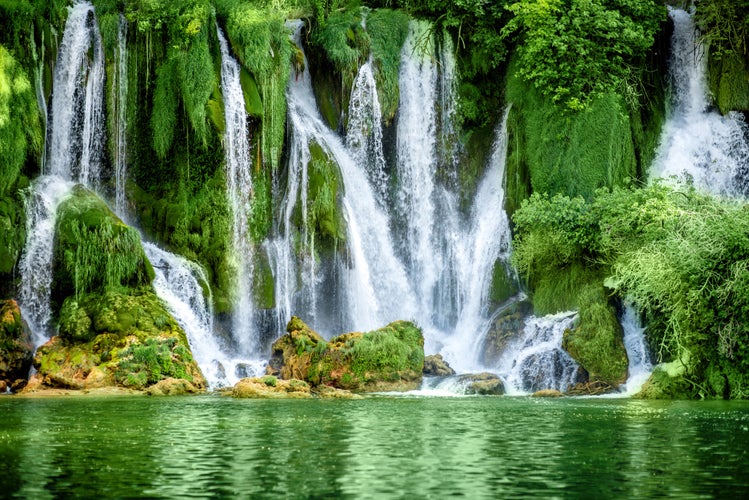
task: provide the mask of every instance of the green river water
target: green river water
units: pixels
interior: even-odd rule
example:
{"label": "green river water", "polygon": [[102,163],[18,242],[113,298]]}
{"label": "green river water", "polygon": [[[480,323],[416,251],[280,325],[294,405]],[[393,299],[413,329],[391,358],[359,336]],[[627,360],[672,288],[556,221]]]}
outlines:
{"label": "green river water", "polygon": [[450,398],[373,396],[360,400],[236,400],[215,395],[191,397],[157,398],[141,397],[70,397],[27,399],[0,396],[0,497],[45,498],[78,497],[401,498],[625,497],[739,497],[749,491],[749,402],[650,402],[622,399],[542,399],[503,397]]}

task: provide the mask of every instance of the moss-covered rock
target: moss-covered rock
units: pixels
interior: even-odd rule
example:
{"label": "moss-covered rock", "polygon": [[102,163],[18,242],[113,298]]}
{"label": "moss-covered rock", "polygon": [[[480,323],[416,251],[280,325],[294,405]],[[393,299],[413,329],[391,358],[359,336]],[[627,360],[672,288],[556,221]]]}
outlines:
{"label": "moss-covered rock", "polygon": [[32,360],[33,349],[28,328],[23,320],[17,303],[13,300],[0,301],[0,382],[9,388],[17,379],[27,379]]}
{"label": "moss-covered rock", "polygon": [[286,398],[295,399],[304,399],[312,397],[309,384],[303,380],[295,379],[288,380],[278,379],[273,376],[269,375],[264,377],[249,378],[245,378],[236,383],[229,393],[232,397],[239,398],[270,399]]}
{"label": "moss-covered rock", "polygon": [[502,395],[505,393],[504,384],[497,374],[486,372],[476,374],[467,374],[459,376],[457,381],[465,386],[465,393],[469,395]]}
{"label": "moss-covered rock", "polygon": [[415,389],[420,384],[424,365],[423,336],[421,330],[412,323],[404,321],[394,322],[381,329],[366,333],[354,332],[335,337],[327,342],[298,318],[294,317],[287,326],[287,333],[272,345],[271,370],[282,378],[301,378],[315,386],[325,385],[357,392],[405,390]]}
{"label": "moss-covered rock", "polygon": [[455,375],[455,371],[443,358],[441,354],[425,356],[424,363],[423,374],[426,376],[439,376],[439,377]]}
{"label": "moss-covered rock", "polygon": [[26,215],[21,194],[22,189],[29,185],[26,177],[20,176],[15,184],[15,188],[10,190],[9,194],[5,196],[0,195],[0,297],[9,297],[14,295],[14,271],[21,256],[26,235]]}
{"label": "moss-covered rock", "polygon": [[742,56],[730,50],[718,56],[711,50],[708,60],[708,80],[711,92],[715,103],[722,115],[734,110],[743,111],[749,111],[749,64],[745,54]]}

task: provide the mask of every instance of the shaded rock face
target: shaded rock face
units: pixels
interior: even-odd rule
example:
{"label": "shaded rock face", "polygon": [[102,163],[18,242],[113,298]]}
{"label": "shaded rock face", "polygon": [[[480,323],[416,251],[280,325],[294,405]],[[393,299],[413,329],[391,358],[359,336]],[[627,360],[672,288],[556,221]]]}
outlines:
{"label": "shaded rock face", "polygon": [[293,317],[287,326],[287,334],[274,342],[268,372],[283,379],[297,378],[306,381],[314,386],[326,385],[336,388],[358,392],[375,391],[401,391],[415,389],[420,385],[424,366],[423,337],[421,330],[412,323],[404,321],[396,321],[381,329],[365,333],[356,332],[343,334],[326,341],[298,318]]}
{"label": "shaded rock face", "polygon": [[484,339],[482,348],[480,352],[480,362],[487,366],[495,366],[510,343],[523,334],[526,318],[533,313],[533,304],[529,301],[520,301],[509,306],[500,312],[493,321]]}
{"label": "shaded rock face", "polygon": [[424,360],[424,365],[423,374],[427,376],[450,376],[456,373],[448,363],[444,360],[440,354],[426,356]]}
{"label": "shaded rock face", "polygon": [[22,318],[18,305],[14,300],[0,301],[0,392],[4,392],[10,387],[19,385],[15,381],[27,379],[32,362],[33,348],[30,338],[30,334],[26,325]]}
{"label": "shaded rock face", "polygon": [[501,379],[495,374],[484,372],[477,374],[466,374],[458,377],[458,382],[467,384],[465,391],[466,394],[474,395],[503,395],[505,391],[504,385]]}

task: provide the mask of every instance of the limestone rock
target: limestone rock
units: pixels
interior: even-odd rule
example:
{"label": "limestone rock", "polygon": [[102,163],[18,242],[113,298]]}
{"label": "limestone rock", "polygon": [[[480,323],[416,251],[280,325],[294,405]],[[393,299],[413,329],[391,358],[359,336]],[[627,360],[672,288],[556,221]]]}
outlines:
{"label": "limestone rock", "polygon": [[442,357],[440,353],[434,355],[426,356],[424,360],[424,365],[423,374],[427,376],[450,376],[456,373]]}
{"label": "limestone rock", "polygon": [[458,382],[466,384],[466,394],[485,395],[503,395],[505,392],[504,385],[500,378],[495,374],[485,372],[477,374],[466,374],[458,377]]}
{"label": "limestone rock", "polygon": [[4,382],[6,386],[11,386],[17,379],[27,379],[32,360],[33,349],[28,328],[23,320],[17,303],[13,300],[0,301],[0,381]]}
{"label": "limestone rock", "polygon": [[361,399],[361,396],[350,391],[342,389],[338,389],[327,385],[318,385],[312,389],[312,394],[317,397],[323,399]]}
{"label": "limestone rock", "polygon": [[555,398],[563,396],[561,392],[555,389],[545,389],[534,392],[531,396],[533,397],[544,398]]}
{"label": "limestone rock", "polygon": [[284,379],[296,378],[307,381],[314,386],[325,385],[357,392],[368,391],[402,391],[415,389],[420,385],[424,363],[423,336],[421,330],[412,323],[404,321],[396,321],[378,330],[366,333],[354,332],[340,335],[327,342],[295,316],[287,326],[287,334],[274,342],[268,372]]}
{"label": "limestone rock", "polygon": [[169,378],[163,379],[146,389],[146,394],[154,396],[180,395],[193,394],[200,392],[192,383],[186,380],[173,378]]}
{"label": "limestone rock", "polygon": [[236,383],[229,394],[236,398],[254,398],[265,399],[288,398],[298,399],[312,397],[309,384],[304,381],[296,379],[286,380],[278,379],[270,374],[264,377],[245,378]]}

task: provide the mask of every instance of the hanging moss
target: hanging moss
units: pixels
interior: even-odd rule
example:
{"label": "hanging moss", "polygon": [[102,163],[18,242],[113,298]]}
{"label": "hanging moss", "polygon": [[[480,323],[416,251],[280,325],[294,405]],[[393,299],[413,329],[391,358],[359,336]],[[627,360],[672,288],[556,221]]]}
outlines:
{"label": "hanging moss", "polygon": [[213,90],[216,78],[212,59],[208,44],[208,25],[193,29],[198,30],[191,39],[188,48],[178,52],[177,63],[177,77],[181,94],[189,120],[198,142],[205,146],[207,138],[206,121],[206,106]]}
{"label": "hanging moss", "polygon": [[[216,2],[217,13],[220,19],[225,19],[226,33],[235,54],[243,67],[247,69],[258,85],[262,102],[261,135],[261,148],[263,155],[263,162],[268,164],[275,170],[279,165],[285,132],[286,108],[285,90],[289,78],[292,47],[283,12],[272,8],[261,8],[253,4],[228,1]],[[251,103],[246,98],[246,103],[252,110],[251,114],[257,112],[257,102],[251,94]],[[242,89],[252,94],[246,78]]]}
{"label": "hanging moss", "polygon": [[[543,97],[534,87],[511,75],[507,82],[507,101],[512,104],[511,114],[512,140],[508,145],[508,162],[515,174],[527,170],[532,190],[541,193],[561,193],[571,196],[591,197],[597,188],[621,185],[626,179],[637,177],[637,165],[629,118],[621,97],[611,92],[591,102],[588,109],[571,115]],[[512,191],[508,197],[514,201],[519,197]],[[514,185],[509,183],[508,188],[515,189]]]}
{"label": "hanging moss", "polygon": [[318,144],[314,143],[310,146],[310,162],[308,168],[309,175],[308,186],[308,200],[310,200],[308,225],[319,235],[322,243],[326,243],[333,248],[337,242],[345,239],[345,229],[344,222],[339,210],[339,187],[341,183],[339,170],[334,160],[330,158]]}
{"label": "hanging moss", "polygon": [[708,61],[708,80],[715,103],[721,113],[725,114],[733,110],[749,111],[749,66],[746,58],[731,51],[718,56],[711,50]]}
{"label": "hanging moss", "polygon": [[138,232],[122,223],[96,194],[78,185],[69,197],[59,206],[54,249],[54,274],[53,295],[59,301],[68,296],[80,297],[84,294],[144,286],[150,284],[154,275],[151,266],[142,249]]}
{"label": "hanging moss", "polygon": [[175,69],[176,61],[168,60],[157,71],[156,87],[153,99],[153,108],[151,116],[151,123],[153,147],[160,159],[164,159],[172,147],[177,119],[177,112],[178,104],[175,80]]}
{"label": "hanging moss", "polygon": [[24,70],[4,47],[0,45],[0,197],[6,195],[15,184],[21,171],[29,156],[41,153],[43,132],[42,131],[34,91]]}
{"label": "hanging moss", "polygon": [[371,40],[371,51],[376,70],[376,80],[383,118],[387,123],[393,119],[397,110],[399,99],[399,85],[398,87],[401,48],[408,34],[409,16],[400,10],[378,9],[371,12],[367,17],[366,28]]}

